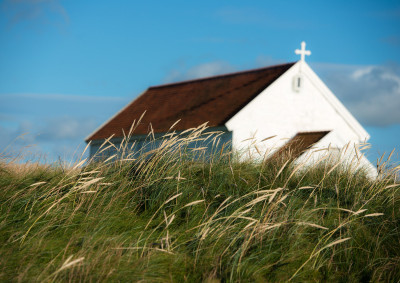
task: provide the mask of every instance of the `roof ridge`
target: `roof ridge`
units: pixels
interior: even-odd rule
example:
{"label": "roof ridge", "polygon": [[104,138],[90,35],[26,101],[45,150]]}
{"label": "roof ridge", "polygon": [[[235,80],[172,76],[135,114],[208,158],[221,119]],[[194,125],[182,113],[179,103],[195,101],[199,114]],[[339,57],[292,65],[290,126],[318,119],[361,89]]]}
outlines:
{"label": "roof ridge", "polygon": [[247,70],[228,73],[212,76],[201,78],[182,81],[164,84],[152,86],[148,88],[148,90],[166,87],[170,87],[172,86],[186,84],[190,83],[203,81],[216,79],[248,73],[250,73],[257,72],[276,68],[286,66],[293,65],[297,62],[289,62],[291,63],[286,63],[274,65],[266,67],[259,68]]}
{"label": "roof ridge", "polygon": [[[214,101],[218,98],[224,95],[228,94],[232,92],[232,88],[231,90],[226,91],[221,94],[217,95],[216,97],[212,97],[209,99],[205,101],[191,107],[187,109],[182,110],[181,114],[182,113],[186,113],[203,106],[204,105],[208,104],[212,101]],[[234,88],[234,90],[242,88],[246,86],[259,80],[260,80],[261,77],[257,77],[259,78],[254,79],[248,83],[244,84],[239,87]],[[168,115],[170,116],[163,117],[163,119],[167,119],[172,117],[175,115]]]}
{"label": "roof ridge", "polygon": [[[106,138],[113,134],[117,136],[121,136],[121,130],[128,131],[133,119],[138,117],[142,114],[144,110],[151,110],[150,116],[146,115],[149,122],[153,123],[154,126],[157,122],[156,132],[161,132],[169,128],[179,117],[183,120],[180,124],[182,129],[189,128],[194,125],[201,124],[208,120],[217,125],[222,125],[250,101],[289,69],[293,67],[296,63],[294,62],[255,69],[205,78],[152,87],[147,89],[142,95],[136,98],[119,112],[88,138],[88,140],[94,140]],[[139,125],[135,134],[145,133],[149,130],[144,126],[147,122]],[[192,93],[197,90],[195,97],[199,99],[193,99]]]}

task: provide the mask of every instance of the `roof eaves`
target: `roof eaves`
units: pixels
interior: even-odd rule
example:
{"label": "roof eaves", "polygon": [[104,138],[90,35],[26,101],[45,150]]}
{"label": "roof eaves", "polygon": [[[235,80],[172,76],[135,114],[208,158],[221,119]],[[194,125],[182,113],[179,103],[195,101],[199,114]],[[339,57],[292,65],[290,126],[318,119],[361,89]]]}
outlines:
{"label": "roof eaves", "polygon": [[115,114],[107,120],[96,129],[84,139],[87,144],[91,139],[92,141],[92,137],[103,128],[110,122],[125,110],[133,103],[142,96],[148,91],[148,89],[144,91],[136,97],[129,103]]}

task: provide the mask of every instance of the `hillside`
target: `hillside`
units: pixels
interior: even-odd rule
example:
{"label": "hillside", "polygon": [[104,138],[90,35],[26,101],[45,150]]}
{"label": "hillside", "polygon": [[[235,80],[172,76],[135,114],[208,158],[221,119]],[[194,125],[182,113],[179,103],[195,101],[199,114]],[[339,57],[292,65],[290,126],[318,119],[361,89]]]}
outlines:
{"label": "hillside", "polygon": [[120,148],[120,155],[100,162],[80,162],[73,167],[33,164],[20,165],[2,160],[0,166],[0,281],[113,282],[143,281],[148,282],[229,282],[332,281],[351,282],[382,281],[391,282],[400,280],[400,186],[394,178],[398,168],[386,168],[382,165],[382,173],[376,181],[369,179],[364,172],[345,165],[329,157],[311,167],[306,167],[291,160],[244,161],[235,155],[219,152],[203,161],[198,155],[195,162],[190,157],[194,152],[187,147],[194,139],[203,138],[201,132],[194,130],[189,136],[170,138],[150,157],[143,154],[135,159],[126,154],[127,148]]}

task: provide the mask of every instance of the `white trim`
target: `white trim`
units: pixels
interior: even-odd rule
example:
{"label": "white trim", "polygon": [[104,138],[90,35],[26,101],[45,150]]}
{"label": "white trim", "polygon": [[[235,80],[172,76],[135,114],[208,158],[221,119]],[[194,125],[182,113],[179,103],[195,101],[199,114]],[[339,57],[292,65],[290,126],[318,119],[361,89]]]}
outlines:
{"label": "white trim", "polygon": [[147,88],[145,91],[144,91],[140,94],[124,107],[115,114],[110,118],[107,120],[97,128],[90,134],[85,138],[85,142],[88,142],[88,139],[101,129],[112,120],[126,109],[134,102],[140,97],[145,94],[148,90]]}
{"label": "white trim", "polygon": [[[300,68],[300,65],[302,65],[302,74],[306,76],[309,80],[319,91],[326,100],[336,111],[349,126],[359,138],[360,142],[365,142],[371,137],[368,133],[345,107],[336,97],[322,81],[318,76],[309,66],[306,62],[298,61],[284,73],[279,77],[272,82],[266,89],[270,88],[273,85],[279,83],[278,80],[288,72],[294,68]],[[122,112],[126,109],[140,97],[145,94],[149,90],[147,89],[139,95],[119,111],[101,125],[89,135],[85,139],[86,143],[91,136],[92,136]],[[229,119],[225,124],[226,126],[240,111],[244,108],[242,108]]]}
{"label": "white trim", "polygon": [[[360,142],[365,142],[371,137],[368,133],[362,126],[346,108],[337,98],[309,66],[306,62],[303,62],[303,66],[302,73],[306,75],[310,81],[320,92],[327,101],[353,130],[356,133],[360,140]],[[297,62],[292,68],[296,67],[301,62]]]}

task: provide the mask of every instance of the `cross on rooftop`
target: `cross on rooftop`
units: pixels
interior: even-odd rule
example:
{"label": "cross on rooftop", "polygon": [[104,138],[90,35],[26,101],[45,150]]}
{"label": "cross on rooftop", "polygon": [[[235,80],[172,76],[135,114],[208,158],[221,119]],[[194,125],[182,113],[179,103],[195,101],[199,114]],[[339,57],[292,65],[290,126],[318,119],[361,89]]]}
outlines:
{"label": "cross on rooftop", "polygon": [[301,59],[300,60],[304,62],[305,60],[305,55],[311,55],[311,51],[307,50],[305,50],[306,43],[304,42],[305,41],[301,42],[301,50],[297,49],[295,50],[295,54],[300,55],[301,55]]}

